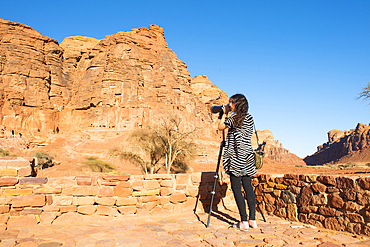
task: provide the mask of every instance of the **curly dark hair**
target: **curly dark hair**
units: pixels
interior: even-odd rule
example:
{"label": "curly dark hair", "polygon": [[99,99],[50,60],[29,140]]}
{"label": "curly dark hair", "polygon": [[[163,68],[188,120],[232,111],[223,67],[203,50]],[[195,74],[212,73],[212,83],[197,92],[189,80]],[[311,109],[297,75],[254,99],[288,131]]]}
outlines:
{"label": "curly dark hair", "polygon": [[233,117],[235,123],[235,127],[242,127],[245,117],[246,116],[248,112],[249,106],[248,102],[246,98],[243,94],[236,94],[230,97],[230,102],[234,103],[235,105],[235,112],[234,110],[235,115]]}

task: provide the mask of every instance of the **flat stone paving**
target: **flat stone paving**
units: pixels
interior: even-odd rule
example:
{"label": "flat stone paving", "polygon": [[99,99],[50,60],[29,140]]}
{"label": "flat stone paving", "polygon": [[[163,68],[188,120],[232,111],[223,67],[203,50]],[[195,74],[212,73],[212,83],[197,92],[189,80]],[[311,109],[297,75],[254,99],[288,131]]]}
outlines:
{"label": "flat stone paving", "polygon": [[316,228],[299,222],[290,222],[274,216],[265,215],[267,222],[263,222],[260,214],[257,219],[258,229],[252,229],[245,231],[235,230],[229,227],[239,218],[235,211],[226,210],[219,212],[213,212],[209,227],[206,228],[208,213],[187,214],[175,217],[169,216],[139,218],[135,217],[123,217],[118,218],[108,217],[88,217],[86,222],[82,224],[39,226],[19,229],[8,230],[0,232],[1,246],[34,247],[32,246],[43,247],[72,246],[85,247],[109,247],[117,246],[132,247],[155,246],[177,247],[240,246],[284,246],[289,247],[316,246],[325,247],[348,246],[370,246],[370,238],[366,236],[357,236],[348,233]]}

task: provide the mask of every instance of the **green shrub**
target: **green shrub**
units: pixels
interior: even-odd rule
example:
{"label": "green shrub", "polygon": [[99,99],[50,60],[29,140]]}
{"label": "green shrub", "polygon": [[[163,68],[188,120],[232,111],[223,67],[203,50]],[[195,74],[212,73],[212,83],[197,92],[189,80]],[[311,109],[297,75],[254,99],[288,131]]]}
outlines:
{"label": "green shrub", "polygon": [[366,166],[369,167],[370,167],[370,163],[366,163]]}
{"label": "green shrub", "polygon": [[356,166],[358,165],[354,162],[350,162],[345,164],[341,164],[338,166],[340,169],[344,169],[351,168]]}
{"label": "green shrub", "polygon": [[43,169],[54,166],[53,165],[53,159],[55,158],[46,153],[42,151],[40,152],[36,152],[35,155],[37,159],[37,163],[36,168],[41,169]]}
{"label": "green shrub", "polygon": [[9,151],[5,150],[4,150],[0,148],[0,157],[4,157],[9,156]]}
{"label": "green shrub", "polygon": [[117,168],[112,164],[108,162],[102,161],[97,157],[91,156],[87,157],[85,157],[85,161],[83,163],[88,167],[94,172],[109,173],[117,173]]}

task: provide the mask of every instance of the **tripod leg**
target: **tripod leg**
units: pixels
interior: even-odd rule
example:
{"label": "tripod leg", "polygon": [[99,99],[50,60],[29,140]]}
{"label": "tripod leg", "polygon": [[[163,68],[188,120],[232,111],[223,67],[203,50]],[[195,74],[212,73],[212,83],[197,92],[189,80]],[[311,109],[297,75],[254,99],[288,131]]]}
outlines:
{"label": "tripod leg", "polygon": [[264,222],[266,222],[266,220],[263,213],[261,209],[258,201],[256,199],[256,202],[258,209],[260,212],[263,218]]}
{"label": "tripod leg", "polygon": [[219,169],[222,153],[223,148],[225,145],[225,138],[224,129],[223,132],[223,141],[221,143],[219,153],[217,166],[215,174],[215,178],[212,192],[210,193],[212,194],[210,206],[208,219],[207,224],[207,228],[209,227],[211,214],[212,210],[213,202],[216,189],[217,181],[218,177]]}

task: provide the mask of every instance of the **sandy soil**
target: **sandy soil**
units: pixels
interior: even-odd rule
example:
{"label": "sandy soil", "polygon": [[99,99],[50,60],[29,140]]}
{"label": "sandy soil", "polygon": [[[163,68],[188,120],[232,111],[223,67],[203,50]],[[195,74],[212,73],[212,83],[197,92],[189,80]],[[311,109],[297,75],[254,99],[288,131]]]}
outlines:
{"label": "sandy soil", "polygon": [[[93,156],[97,157],[101,160],[111,163],[117,167],[117,174],[133,174],[137,175],[142,174],[140,168],[128,162],[121,161],[119,158],[111,155],[111,149],[128,145],[127,139],[124,135],[116,133],[109,133],[108,137],[106,133],[94,133],[94,136],[88,133],[85,135],[69,135],[69,137],[60,138],[52,140],[48,145],[42,146],[36,146],[21,150],[14,147],[11,148],[13,154],[25,156],[33,156],[35,152],[43,151],[54,157],[55,166],[38,171],[38,176],[57,177],[66,176],[89,175],[95,174],[84,163],[86,157]],[[345,174],[368,175],[370,168],[363,164],[352,168],[342,169],[335,169],[328,167],[319,166],[315,167],[292,164],[279,164],[265,158],[263,168],[257,172],[264,173],[271,173],[284,174],[288,173],[305,174]],[[190,166],[189,172],[211,172],[216,171],[219,149],[219,140],[204,140],[198,143],[199,147],[199,155]],[[4,142],[0,141],[1,146],[4,150]],[[163,173],[166,171],[162,170],[158,173]],[[220,170],[223,170],[221,163]]]}

